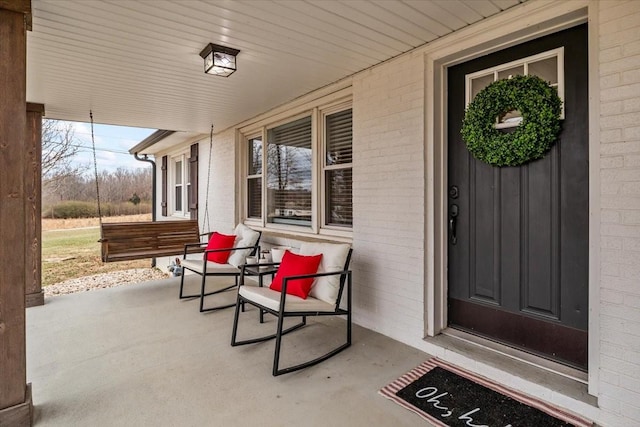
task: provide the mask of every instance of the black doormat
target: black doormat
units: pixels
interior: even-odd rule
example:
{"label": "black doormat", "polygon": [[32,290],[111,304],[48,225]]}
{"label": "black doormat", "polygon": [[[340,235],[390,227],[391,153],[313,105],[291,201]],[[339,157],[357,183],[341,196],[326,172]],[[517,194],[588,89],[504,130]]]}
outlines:
{"label": "black doormat", "polygon": [[506,387],[487,379],[478,376],[435,358],[429,360],[380,390],[381,394],[438,426],[461,427],[477,426],[482,427],[591,427],[592,422],[559,408]]}

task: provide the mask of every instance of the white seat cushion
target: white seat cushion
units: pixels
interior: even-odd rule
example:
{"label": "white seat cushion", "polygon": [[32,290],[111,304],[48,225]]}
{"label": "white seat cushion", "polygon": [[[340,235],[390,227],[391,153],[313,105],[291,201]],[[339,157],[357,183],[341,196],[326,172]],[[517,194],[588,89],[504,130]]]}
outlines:
{"label": "white seat cushion", "polygon": [[[239,290],[239,294],[246,299],[273,310],[279,311],[281,294],[279,291],[274,291],[267,287],[245,286],[240,286]],[[285,308],[286,312],[334,312],[336,306],[309,296],[306,300],[296,296],[287,294],[285,302]]]}
{"label": "white seat cushion", "polygon": [[[304,255],[314,255],[322,253],[323,256],[317,272],[319,273],[341,271],[344,269],[345,264],[350,248],[350,244],[324,243],[313,243],[303,242],[298,253]],[[340,285],[340,275],[329,276],[316,278],[308,295],[331,304],[336,304]]]}
{"label": "white seat cushion", "polygon": [[[260,233],[252,229],[241,223],[236,226],[236,227],[233,233],[236,237],[234,244],[234,247],[245,247],[254,246],[258,240]],[[243,249],[241,250],[237,250],[232,252],[227,262],[233,266],[238,267],[244,264],[252,249]]]}
{"label": "white seat cushion", "polygon": [[[240,274],[240,270],[238,267],[228,264],[221,264],[209,261],[207,263],[207,273],[219,273]],[[189,259],[181,260],[181,265],[185,268],[198,273],[201,274],[203,273],[203,260]]]}

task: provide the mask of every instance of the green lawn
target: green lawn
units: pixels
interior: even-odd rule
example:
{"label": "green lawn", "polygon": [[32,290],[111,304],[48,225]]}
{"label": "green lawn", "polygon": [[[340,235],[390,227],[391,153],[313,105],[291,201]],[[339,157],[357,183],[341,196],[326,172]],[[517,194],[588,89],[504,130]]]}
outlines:
{"label": "green lawn", "polygon": [[50,230],[42,232],[42,285],[46,286],[70,279],[90,275],[133,268],[151,267],[151,259],[131,261],[125,261],[105,264],[100,261],[100,233],[99,228],[86,228],[81,229]]}

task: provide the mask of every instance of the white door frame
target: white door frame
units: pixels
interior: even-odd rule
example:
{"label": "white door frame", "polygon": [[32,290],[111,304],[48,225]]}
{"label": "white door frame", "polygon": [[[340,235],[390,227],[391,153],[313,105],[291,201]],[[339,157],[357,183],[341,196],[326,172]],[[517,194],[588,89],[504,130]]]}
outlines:
{"label": "white door frame", "polygon": [[446,38],[440,43],[434,42],[425,51],[425,139],[426,203],[425,234],[426,238],[425,265],[425,336],[435,336],[447,327],[447,230],[446,226],[447,204],[447,159],[446,110],[447,67],[589,21],[588,39],[589,47],[589,159],[589,350],[589,393],[597,396],[599,357],[599,248],[600,244],[599,145],[599,86],[598,65],[597,3],[586,1],[562,2],[531,1],[505,12],[474,27],[472,31],[461,31]]}

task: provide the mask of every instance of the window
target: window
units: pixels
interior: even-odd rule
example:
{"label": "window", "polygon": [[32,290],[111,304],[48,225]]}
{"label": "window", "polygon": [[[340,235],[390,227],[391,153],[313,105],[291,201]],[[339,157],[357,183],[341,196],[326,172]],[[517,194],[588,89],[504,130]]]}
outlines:
{"label": "window", "polygon": [[[466,104],[468,105],[479,92],[494,81],[511,77],[517,75],[535,75],[541,78],[557,90],[559,97],[563,101],[560,119],[564,119],[564,47],[553,50],[473,73],[466,76]],[[518,126],[523,119],[517,110],[512,110],[497,119],[496,128],[508,128]]]}
{"label": "window", "polygon": [[174,197],[174,212],[179,213],[183,211],[182,205],[183,197],[183,188],[182,184],[183,180],[183,164],[182,160],[180,160],[175,162],[174,169],[174,186],[175,190]]}
{"label": "window", "polygon": [[262,137],[257,137],[248,139],[248,149],[247,204],[247,214],[248,218],[262,218]]}
{"label": "window", "polygon": [[302,116],[267,126],[245,139],[246,166],[245,211],[247,221],[268,228],[286,229],[290,228],[315,233],[338,234],[342,231],[349,231],[353,224],[352,205],[352,110],[348,104],[340,104],[330,108],[316,109]]}
{"label": "window", "polygon": [[312,214],[312,158],[311,117],[310,116],[267,130],[267,222],[285,224],[298,225],[310,227]]}
{"label": "window", "polygon": [[170,158],[168,155],[162,156],[161,171],[161,214],[165,217],[169,215],[189,216],[192,219],[197,219],[198,215],[198,143],[195,143],[190,146],[188,151],[175,155]]}
{"label": "window", "polygon": [[324,145],[325,149],[324,175],[325,193],[325,225],[352,226],[353,222],[352,207],[352,110],[348,109],[332,114],[326,115],[324,121],[325,129],[324,133],[325,137]]}
{"label": "window", "polygon": [[182,154],[172,157],[172,171],[171,175],[173,191],[172,206],[171,212],[174,215],[184,216],[189,214],[189,206],[191,206],[191,184],[190,180],[191,174],[191,164],[187,153],[182,153]]}

